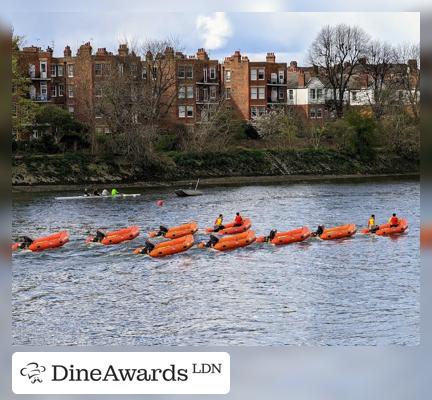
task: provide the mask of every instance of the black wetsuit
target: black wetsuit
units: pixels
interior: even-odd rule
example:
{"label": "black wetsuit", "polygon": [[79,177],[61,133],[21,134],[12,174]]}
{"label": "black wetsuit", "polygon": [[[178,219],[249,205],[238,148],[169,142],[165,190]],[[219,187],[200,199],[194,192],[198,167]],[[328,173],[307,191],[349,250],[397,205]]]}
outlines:
{"label": "black wetsuit", "polygon": [[166,236],[164,235],[168,232],[168,228],[164,227],[165,226],[160,226],[159,229],[158,234],[157,232],[156,236]]}
{"label": "black wetsuit", "polygon": [[94,238],[93,237],[93,242],[100,242],[104,239],[106,235],[102,232],[98,230],[97,232],[96,230],[96,234]]}
{"label": "black wetsuit", "polygon": [[210,240],[206,243],[206,247],[212,247],[216,244],[217,244],[219,240],[216,236],[212,235],[210,235]]}
{"label": "black wetsuit", "polygon": [[140,252],[140,254],[147,254],[151,252],[155,247],[155,245],[149,241],[146,241]]}
{"label": "black wetsuit", "polygon": [[322,226],[318,226],[317,230],[314,232],[314,236],[320,236],[324,231],[324,227]]}
{"label": "black wetsuit", "polygon": [[19,244],[20,249],[28,248],[33,242],[33,240],[27,236],[22,236],[20,239],[20,246]]}

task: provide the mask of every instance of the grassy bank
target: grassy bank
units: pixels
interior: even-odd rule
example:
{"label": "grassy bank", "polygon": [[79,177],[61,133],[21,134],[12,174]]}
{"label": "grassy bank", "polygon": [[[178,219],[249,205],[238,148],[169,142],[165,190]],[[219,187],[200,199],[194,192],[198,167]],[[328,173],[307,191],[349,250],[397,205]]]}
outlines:
{"label": "grassy bank", "polygon": [[373,158],[365,159],[357,158],[330,150],[321,151],[305,150],[297,151],[256,149],[238,149],[225,152],[197,154],[172,152],[164,155],[162,161],[152,166],[140,165],[133,165],[123,158],[109,157],[111,158],[95,157],[85,154],[48,155],[15,157],[12,161],[12,184],[16,186],[39,185],[69,185],[115,183],[154,182],[175,181],[199,178],[243,177],[262,176],[322,176],[407,174],[419,172],[419,161],[417,157],[409,158],[378,151]]}

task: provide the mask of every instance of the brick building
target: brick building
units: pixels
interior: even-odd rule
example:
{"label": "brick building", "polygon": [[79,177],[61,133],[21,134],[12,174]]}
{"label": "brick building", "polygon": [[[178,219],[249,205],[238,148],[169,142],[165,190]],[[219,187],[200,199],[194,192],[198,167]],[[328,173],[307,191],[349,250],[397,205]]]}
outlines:
{"label": "brick building", "polygon": [[[296,109],[303,117],[320,124],[332,115],[328,106],[332,94],[330,86],[319,74],[317,67],[298,67],[297,62],[291,61],[289,65],[283,62],[276,62],[275,53],[268,52],[264,61],[251,61],[237,50],[221,63],[209,57],[204,49],[200,48],[194,56],[188,56],[169,47],[155,55],[148,53],[143,59],[131,52],[125,44],[120,45],[116,55],[101,47],[94,52],[89,42],[80,46],[74,56],[69,46],[64,47],[63,57],[53,57],[53,50],[49,47],[45,50],[33,46],[23,48],[19,54],[19,65],[23,72],[29,76],[31,83],[28,96],[37,103],[54,104],[66,109],[97,133],[110,133],[107,125],[97,111],[97,104],[103,96],[103,83],[115,68],[122,73],[125,66],[130,69],[134,78],[150,85],[156,79],[158,74],[166,74],[172,81],[164,96],[170,97],[166,119],[166,124],[179,124],[192,125],[204,119],[212,105],[218,103],[221,97],[228,99],[232,107],[243,120],[251,120],[275,107],[284,107]],[[349,85],[345,100],[346,104],[361,107],[369,106],[373,97],[373,83],[367,71],[367,63],[364,59],[359,65]],[[396,65],[394,70],[410,68],[414,76],[419,76],[418,68],[413,59],[406,65]],[[165,63],[160,73],[155,70],[156,62],[161,60]],[[401,88],[399,96],[406,96]]]}

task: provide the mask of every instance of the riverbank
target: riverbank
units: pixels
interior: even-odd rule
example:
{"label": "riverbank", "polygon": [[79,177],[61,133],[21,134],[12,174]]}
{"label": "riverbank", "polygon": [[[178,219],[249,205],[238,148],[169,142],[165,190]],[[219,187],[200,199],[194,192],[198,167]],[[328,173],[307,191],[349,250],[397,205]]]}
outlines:
{"label": "riverbank", "polygon": [[142,165],[133,165],[121,158],[109,158],[95,157],[84,154],[75,154],[14,157],[12,165],[12,183],[14,191],[41,190],[74,190],[86,185],[94,187],[112,186],[121,187],[166,187],[187,185],[193,180],[200,178],[203,185],[291,182],[336,179],[350,179],[374,176],[419,176],[419,161],[385,153],[377,153],[373,159],[361,160],[333,151],[312,151],[250,150],[242,149],[228,152],[200,154],[167,153],[160,164],[150,167]]}

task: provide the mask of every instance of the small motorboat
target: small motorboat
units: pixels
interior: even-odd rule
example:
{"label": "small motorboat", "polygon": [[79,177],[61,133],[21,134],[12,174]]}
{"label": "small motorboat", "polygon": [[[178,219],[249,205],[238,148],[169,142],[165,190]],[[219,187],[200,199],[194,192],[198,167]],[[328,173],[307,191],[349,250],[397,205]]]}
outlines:
{"label": "small motorboat", "polygon": [[[126,228],[115,231],[107,232],[101,242],[104,245],[112,245],[135,239],[139,235],[140,231],[139,226],[131,226]],[[95,236],[88,236],[85,243],[92,243]]]}
{"label": "small motorboat", "polygon": [[175,194],[180,197],[197,196],[203,195],[203,192],[196,189],[198,189],[199,182],[200,180],[198,179],[196,184],[195,189],[177,189],[175,190]]}
{"label": "small motorboat", "polygon": [[[398,225],[396,226],[392,226],[388,223],[379,225],[378,229],[374,232],[373,233],[379,236],[384,236],[399,235],[405,233],[408,229],[408,223],[406,219],[402,218],[401,218]],[[370,230],[366,228],[361,230],[361,233],[366,234],[371,234]]]}
{"label": "small motorboat", "polygon": [[[255,242],[256,236],[254,231],[248,230],[248,231],[232,235],[226,236],[221,237],[213,247],[213,249],[220,251],[224,251],[233,250],[238,248],[245,247]],[[202,249],[207,247],[205,242],[202,242],[197,246]]]}
{"label": "small motorboat", "polygon": [[[192,247],[194,243],[194,238],[192,235],[188,235],[182,237],[162,242],[155,245],[154,249],[149,252],[148,255],[154,258],[158,258],[166,256],[172,255],[186,251]],[[134,254],[143,254],[143,246],[134,250]]]}
{"label": "small motorboat", "polygon": [[[297,229],[285,232],[277,232],[272,240],[270,240],[267,242],[277,245],[284,245],[303,241],[307,239],[311,236],[311,231],[306,227],[302,227]],[[268,241],[265,236],[260,236],[256,238],[256,242],[261,243]]]}
{"label": "small motorboat", "polygon": [[346,238],[353,236],[356,233],[357,229],[355,224],[348,224],[346,225],[329,228],[324,229],[324,232],[319,237],[323,240],[332,240]]}
{"label": "small motorboat", "polygon": [[[173,239],[189,235],[193,235],[194,234],[198,231],[198,227],[197,223],[192,221],[186,224],[181,225],[168,228],[168,230],[165,234],[161,235],[166,238]],[[154,231],[150,231],[148,235],[152,238],[157,236],[158,232]]]}
{"label": "small motorboat", "polygon": [[[60,247],[67,243],[69,240],[69,234],[66,230],[61,232],[55,233],[51,235],[35,239],[29,246],[28,249],[34,252],[38,252],[43,251],[48,249],[52,249]],[[12,250],[16,250],[20,249],[21,243],[14,243],[10,246]]]}

